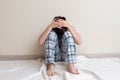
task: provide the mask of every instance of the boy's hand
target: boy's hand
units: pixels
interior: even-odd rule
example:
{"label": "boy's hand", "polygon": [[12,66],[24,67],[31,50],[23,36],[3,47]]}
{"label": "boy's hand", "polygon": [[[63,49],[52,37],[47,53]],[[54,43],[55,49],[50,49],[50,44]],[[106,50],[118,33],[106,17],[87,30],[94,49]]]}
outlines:
{"label": "boy's hand", "polygon": [[49,24],[49,26],[51,29],[57,27],[58,27],[58,23],[53,20],[51,24]]}
{"label": "boy's hand", "polygon": [[63,26],[68,28],[72,26],[69,22],[61,19],[60,19],[57,21],[59,24],[58,23],[59,27],[63,27]]}
{"label": "boy's hand", "polygon": [[63,27],[63,26],[68,28],[72,26],[69,22],[61,19],[57,19],[59,20],[53,20],[51,24],[48,26],[52,29],[53,28],[59,28]]}

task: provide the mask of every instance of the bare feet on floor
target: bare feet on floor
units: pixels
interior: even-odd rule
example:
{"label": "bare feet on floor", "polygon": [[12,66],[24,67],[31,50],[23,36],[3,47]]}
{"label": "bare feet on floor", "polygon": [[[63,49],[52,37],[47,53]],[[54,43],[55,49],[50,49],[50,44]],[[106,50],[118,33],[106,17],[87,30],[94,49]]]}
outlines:
{"label": "bare feet on floor", "polygon": [[55,75],[54,70],[55,67],[53,63],[49,63],[47,66],[47,75],[50,76],[54,76]]}
{"label": "bare feet on floor", "polygon": [[75,64],[71,63],[69,63],[68,66],[69,72],[73,74],[79,74],[78,70],[75,68]]}
{"label": "bare feet on floor", "polygon": [[[54,70],[55,66],[53,63],[49,63],[47,66],[47,75],[50,76],[54,76],[55,74]],[[71,63],[69,65],[68,63],[68,68],[70,73],[75,74],[77,74],[78,76],[79,73],[77,69],[75,68],[75,64]]]}

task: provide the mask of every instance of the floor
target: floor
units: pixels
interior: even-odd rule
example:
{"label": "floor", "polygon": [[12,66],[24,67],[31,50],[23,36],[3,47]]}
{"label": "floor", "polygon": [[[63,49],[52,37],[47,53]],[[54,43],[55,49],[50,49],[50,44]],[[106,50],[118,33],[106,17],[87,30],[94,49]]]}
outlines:
{"label": "floor", "polygon": [[[78,62],[76,66],[79,71],[80,71],[80,76],[79,76],[81,80],[120,80],[120,59],[118,58],[89,58],[91,59],[84,57],[78,57]],[[21,60],[5,61],[0,61],[0,80],[56,80],[54,79],[56,78],[52,79],[43,78],[44,74],[43,76],[41,72],[42,69],[44,63],[44,61],[39,59],[37,60]],[[63,70],[63,65],[65,64],[61,63],[57,63],[55,64],[59,66],[56,66],[56,74],[59,75],[60,75],[58,80],[72,80],[72,78],[75,80],[75,75],[74,77],[69,77],[70,73],[69,75],[67,71]],[[62,77],[64,72],[66,76],[66,79],[60,78],[61,75]]]}

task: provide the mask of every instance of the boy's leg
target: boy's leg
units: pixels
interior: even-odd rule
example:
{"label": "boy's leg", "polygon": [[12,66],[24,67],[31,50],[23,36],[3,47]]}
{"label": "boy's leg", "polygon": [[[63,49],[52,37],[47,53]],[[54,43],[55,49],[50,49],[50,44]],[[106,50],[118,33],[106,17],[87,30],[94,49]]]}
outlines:
{"label": "boy's leg", "polygon": [[76,48],[74,40],[72,34],[71,35],[70,31],[66,31],[63,36],[62,41],[63,42],[62,47],[63,45],[62,49],[66,56],[65,55],[65,59],[68,64],[69,71],[74,74],[78,74],[78,72],[76,68],[75,69],[76,57]]}
{"label": "boy's leg", "polygon": [[46,59],[47,71],[47,75],[49,76],[53,76],[54,74],[54,67],[55,57],[55,53],[56,49],[55,51],[56,47],[57,36],[55,32],[51,31],[48,35],[48,36],[45,42],[45,50],[46,56],[45,54]]}

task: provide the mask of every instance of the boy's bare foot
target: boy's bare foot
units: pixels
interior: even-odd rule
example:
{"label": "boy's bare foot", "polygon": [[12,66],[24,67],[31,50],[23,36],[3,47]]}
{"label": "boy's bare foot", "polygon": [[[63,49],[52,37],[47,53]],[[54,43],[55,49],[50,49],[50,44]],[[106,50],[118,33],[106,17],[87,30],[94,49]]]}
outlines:
{"label": "boy's bare foot", "polygon": [[55,75],[54,71],[54,67],[55,67],[53,63],[49,63],[47,66],[47,75],[50,76],[54,76]]}
{"label": "boy's bare foot", "polygon": [[68,66],[69,71],[73,74],[79,74],[78,70],[75,68],[75,64],[71,63],[69,63]]}

